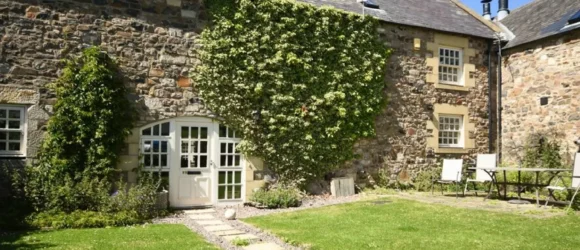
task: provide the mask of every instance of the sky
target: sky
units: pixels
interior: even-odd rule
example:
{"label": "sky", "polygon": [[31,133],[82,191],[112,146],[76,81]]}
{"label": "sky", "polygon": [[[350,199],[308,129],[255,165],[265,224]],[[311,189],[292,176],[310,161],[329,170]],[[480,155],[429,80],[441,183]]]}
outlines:
{"label": "sky", "polygon": [[[461,0],[463,3],[467,5],[472,9],[479,13],[483,13],[483,8],[481,2],[481,0]],[[509,0],[509,10],[513,10],[532,1],[533,0]],[[492,16],[496,16],[498,10],[499,0],[492,0],[491,5],[491,10]]]}

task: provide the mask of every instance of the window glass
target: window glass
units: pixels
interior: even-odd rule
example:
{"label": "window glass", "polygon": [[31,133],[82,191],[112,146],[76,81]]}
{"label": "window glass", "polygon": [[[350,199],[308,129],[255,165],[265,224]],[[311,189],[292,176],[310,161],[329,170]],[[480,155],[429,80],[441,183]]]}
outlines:
{"label": "window glass", "polygon": [[442,83],[455,84],[460,84],[461,66],[462,68],[461,61],[462,56],[460,51],[452,49],[444,48],[440,48],[439,59],[440,64],[438,68],[439,70],[439,79]]}

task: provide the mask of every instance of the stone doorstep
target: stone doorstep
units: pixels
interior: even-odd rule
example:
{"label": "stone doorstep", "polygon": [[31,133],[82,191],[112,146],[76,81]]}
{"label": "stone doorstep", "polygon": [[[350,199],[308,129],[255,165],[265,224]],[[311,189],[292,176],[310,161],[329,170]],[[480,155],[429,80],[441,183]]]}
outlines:
{"label": "stone doorstep", "polygon": [[213,213],[216,211],[213,209],[195,209],[193,210],[184,210],[184,213],[187,214],[198,214],[209,213]]}
{"label": "stone doorstep", "polygon": [[203,225],[220,225],[225,223],[219,220],[199,220],[194,222],[198,223],[196,224]]}
{"label": "stone doorstep", "polygon": [[240,230],[234,229],[235,230],[231,230],[221,231],[213,232],[213,234],[217,236],[221,236],[236,235],[245,234],[246,232]]}
{"label": "stone doorstep", "polygon": [[217,219],[212,215],[208,214],[193,214],[188,216],[190,219],[197,220],[213,220]]}
{"label": "stone doorstep", "polygon": [[228,241],[231,241],[237,238],[243,240],[245,239],[248,240],[258,239],[257,235],[249,234],[245,233],[247,234],[236,235],[232,235],[224,236],[222,237]]}
{"label": "stone doorstep", "polygon": [[242,248],[245,250],[282,250],[284,249],[280,246],[274,243],[269,242],[267,243],[263,243],[251,244]]}
{"label": "stone doorstep", "polygon": [[210,232],[225,231],[230,230],[234,230],[234,228],[229,225],[227,225],[223,224],[225,225],[220,225],[208,226],[204,227],[205,230]]}

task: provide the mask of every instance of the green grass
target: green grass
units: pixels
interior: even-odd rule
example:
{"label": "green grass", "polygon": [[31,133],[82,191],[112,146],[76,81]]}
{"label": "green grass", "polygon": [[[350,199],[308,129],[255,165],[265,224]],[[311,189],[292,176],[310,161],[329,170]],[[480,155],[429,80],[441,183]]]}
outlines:
{"label": "green grass", "polygon": [[202,238],[183,225],[153,224],[141,226],[112,228],[90,229],[72,229],[52,231],[38,231],[22,233],[16,233],[5,235],[0,235],[0,249],[104,249],[108,250],[119,249],[219,249],[208,243]]}
{"label": "green grass", "polygon": [[513,214],[428,204],[405,200],[394,199],[392,203],[377,205],[367,202],[360,202],[335,206],[250,218],[245,221],[271,232],[290,242],[309,245],[314,249],[559,249],[580,249],[580,218],[576,216],[564,216],[541,219],[532,218]]}

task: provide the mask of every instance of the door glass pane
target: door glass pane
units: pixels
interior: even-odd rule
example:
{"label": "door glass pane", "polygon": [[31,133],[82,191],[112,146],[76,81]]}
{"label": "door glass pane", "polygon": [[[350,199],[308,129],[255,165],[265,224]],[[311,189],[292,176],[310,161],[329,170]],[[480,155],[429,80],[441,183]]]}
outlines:
{"label": "door glass pane", "polygon": [[200,138],[202,139],[206,139],[208,135],[208,128],[206,127],[201,127]]}
{"label": "door glass pane", "polygon": [[151,152],[151,141],[144,141],[143,148],[144,152]]}
{"label": "door glass pane", "polygon": [[220,171],[218,175],[218,184],[225,184],[226,182],[226,171]]}
{"label": "door glass pane", "polygon": [[226,166],[233,166],[233,156],[231,155],[229,155],[227,156],[228,160],[228,165]]}
{"label": "door glass pane", "polygon": [[226,194],[225,196],[226,191],[224,190],[226,190],[226,186],[219,186],[218,189],[218,199],[225,199],[226,197],[225,198]]}
{"label": "door glass pane", "polygon": [[228,189],[228,195],[227,193],[228,199],[233,199],[233,193],[234,189],[233,191],[234,187],[232,186],[228,186],[227,191]]}
{"label": "door glass pane", "polygon": [[159,125],[155,125],[153,128],[153,136],[157,136],[161,134],[160,133]]}
{"label": "door glass pane", "polygon": [[152,165],[154,167],[158,167],[159,165],[159,155],[155,154],[156,155],[152,155],[152,160],[153,158]]}
{"label": "door glass pane", "polygon": [[198,153],[198,141],[191,141],[191,148],[190,152],[193,153]]}
{"label": "door glass pane", "polygon": [[237,171],[235,175],[234,182],[236,184],[240,184],[241,182],[241,172],[239,171]]}
{"label": "door glass pane", "polygon": [[20,111],[18,110],[9,110],[9,114],[8,118],[15,119],[19,119],[20,117]]}
{"label": "door glass pane", "polygon": [[200,167],[202,168],[206,168],[207,166],[207,156],[199,156],[200,162]]}
{"label": "door glass pane", "polygon": [[151,135],[151,129],[150,127],[148,128],[142,130],[142,135]]}
{"label": "door glass pane", "polygon": [[220,158],[220,166],[227,166],[227,162],[226,157],[225,155],[221,155]]}
{"label": "door glass pane", "polygon": [[187,168],[188,166],[188,156],[184,155],[185,156],[181,156],[181,162],[180,164],[181,168]]}
{"label": "door glass pane", "polygon": [[219,137],[226,137],[227,135],[227,127],[223,125],[220,124],[219,127]]}
{"label": "door glass pane", "polygon": [[200,141],[200,153],[207,153],[207,146],[208,142],[206,141]]}
{"label": "door glass pane", "polygon": [[161,127],[161,135],[164,136],[169,136],[170,127],[170,123],[168,121],[167,123],[163,123]]}
{"label": "door glass pane", "polygon": [[162,156],[161,154],[161,167],[165,167],[169,166],[167,164],[167,155],[163,154]]}
{"label": "door glass pane", "polygon": [[198,138],[198,127],[191,127],[191,133],[190,138]]}
{"label": "door glass pane", "polygon": [[220,143],[220,153],[227,153],[226,151],[227,143]]}
{"label": "door glass pane", "polygon": [[233,153],[233,143],[228,143],[227,152],[229,153]]}
{"label": "door glass pane", "polygon": [[182,141],[181,144],[181,153],[188,153],[188,142],[186,141]]}
{"label": "door glass pane", "polygon": [[236,155],[235,158],[235,162],[234,166],[240,166],[240,160],[241,156],[240,155]]}
{"label": "door glass pane", "polygon": [[190,164],[190,168],[195,168],[197,167],[198,157],[197,155],[191,155],[190,157],[191,159]]}
{"label": "door glass pane", "polygon": [[229,172],[227,178],[227,183],[233,183],[233,176],[235,172]]}
{"label": "door glass pane", "polygon": [[159,152],[160,148],[160,142],[158,141],[152,141],[153,145],[153,152]]}
{"label": "door glass pane", "polygon": [[168,145],[167,141],[161,141],[161,152],[168,152]]}
{"label": "door glass pane", "polygon": [[151,166],[151,155],[144,155],[144,166],[147,167]]}
{"label": "door glass pane", "polygon": [[234,188],[234,199],[241,199],[241,186],[237,185]]}
{"label": "door glass pane", "polygon": [[183,126],[181,128],[181,138],[189,138],[189,127]]}

